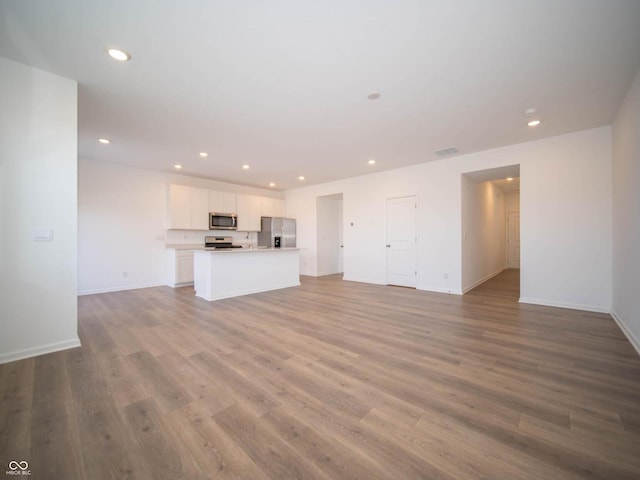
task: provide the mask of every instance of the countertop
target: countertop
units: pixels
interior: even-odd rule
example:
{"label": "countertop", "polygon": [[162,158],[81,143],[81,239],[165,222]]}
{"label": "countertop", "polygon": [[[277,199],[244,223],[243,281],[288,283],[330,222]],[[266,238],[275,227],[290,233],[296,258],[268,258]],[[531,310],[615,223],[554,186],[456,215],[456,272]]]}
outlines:
{"label": "countertop", "polygon": [[221,249],[215,250],[205,249],[202,244],[166,244],[165,249],[185,250],[202,251],[214,253],[231,253],[254,252],[282,251],[293,250],[300,250],[297,248],[288,247],[278,248],[255,247],[251,248],[249,247],[239,248]]}
{"label": "countertop", "polygon": [[165,247],[166,249],[187,250],[197,250],[202,249],[204,248],[202,243],[197,243],[199,244],[166,244]]}
{"label": "countertop", "polygon": [[193,249],[197,252],[201,252],[215,254],[224,254],[231,253],[235,254],[242,253],[259,253],[268,252],[291,251],[295,251],[300,249],[292,247],[282,248],[236,248],[211,250],[207,250],[201,247],[202,248]]}

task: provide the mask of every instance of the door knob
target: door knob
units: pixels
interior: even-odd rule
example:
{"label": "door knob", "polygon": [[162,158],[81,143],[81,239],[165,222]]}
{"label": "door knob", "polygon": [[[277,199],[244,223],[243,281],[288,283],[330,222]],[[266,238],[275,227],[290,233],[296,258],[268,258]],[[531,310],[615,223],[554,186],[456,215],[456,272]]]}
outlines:
{"label": "door knob", "polygon": [[386,248],[390,248],[391,246],[392,245],[388,244],[387,243]]}

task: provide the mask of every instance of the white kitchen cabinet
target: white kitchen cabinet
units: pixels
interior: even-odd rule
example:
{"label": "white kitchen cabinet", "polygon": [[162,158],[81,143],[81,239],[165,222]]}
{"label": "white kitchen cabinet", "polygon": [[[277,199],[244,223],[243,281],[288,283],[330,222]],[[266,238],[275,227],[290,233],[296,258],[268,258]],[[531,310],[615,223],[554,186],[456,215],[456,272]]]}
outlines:
{"label": "white kitchen cabinet", "polygon": [[167,229],[190,230],[208,230],[209,196],[209,191],[205,189],[181,185],[171,184],[169,186],[167,216]]}
{"label": "white kitchen cabinet", "polygon": [[237,204],[237,213],[238,231],[260,231],[261,227],[261,197],[249,195],[238,194],[236,198]]}
{"label": "white kitchen cabinet", "polygon": [[190,199],[191,192],[188,186],[170,184],[168,193],[167,226],[168,229],[191,229],[191,224]]}
{"label": "white kitchen cabinet", "polygon": [[237,196],[235,193],[223,192],[223,213],[237,213]]}
{"label": "white kitchen cabinet", "polygon": [[191,229],[196,230],[208,230],[209,224],[209,191],[206,189],[192,187],[190,199]]}
{"label": "white kitchen cabinet", "polygon": [[167,285],[173,287],[177,287],[189,285],[193,285],[194,279],[194,250],[185,250],[172,248],[166,249],[166,259]]}
{"label": "white kitchen cabinet", "polygon": [[223,209],[223,192],[213,190],[209,190],[209,211],[219,213],[233,213],[231,212],[225,212]]}
{"label": "white kitchen cabinet", "polygon": [[211,190],[181,185],[171,184],[169,187],[167,228],[185,230],[208,230],[209,213],[236,213],[238,217],[238,231],[261,231],[261,217],[284,217],[286,213],[285,200],[268,197],[264,197]]}
{"label": "white kitchen cabinet", "polygon": [[285,200],[283,199],[274,199],[273,206],[273,216],[276,217],[286,217],[286,207]]}
{"label": "white kitchen cabinet", "polygon": [[219,213],[237,213],[236,198],[236,194],[234,193],[210,190],[209,191],[209,211]]}
{"label": "white kitchen cabinet", "polygon": [[261,202],[261,216],[266,217],[271,217],[275,216],[274,213],[274,199],[269,197],[262,197],[260,198]]}
{"label": "white kitchen cabinet", "polygon": [[261,203],[261,216],[266,217],[284,217],[286,212],[285,205],[285,201],[281,199],[272,198],[268,197],[260,197]]}

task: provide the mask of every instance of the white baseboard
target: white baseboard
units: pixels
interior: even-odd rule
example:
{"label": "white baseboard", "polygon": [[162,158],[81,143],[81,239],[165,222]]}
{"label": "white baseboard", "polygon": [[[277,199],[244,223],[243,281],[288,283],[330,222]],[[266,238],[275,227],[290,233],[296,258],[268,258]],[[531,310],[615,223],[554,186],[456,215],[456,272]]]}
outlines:
{"label": "white baseboard", "polygon": [[121,291],[131,290],[145,288],[149,288],[161,286],[167,286],[163,283],[148,283],[150,284],[145,284],[131,285],[112,287],[96,289],[88,290],[84,290],[78,291],[78,296],[112,292]]}
{"label": "white baseboard", "polygon": [[610,313],[612,317],[629,341],[639,355],[640,355],[640,341],[634,334],[631,330],[619,315],[612,309]]}
{"label": "white baseboard", "polygon": [[329,271],[319,271],[315,276],[319,277],[324,276],[335,275],[340,274],[343,272]]}
{"label": "white baseboard", "polygon": [[370,284],[379,285],[386,285],[386,283],[381,281],[375,281],[371,279],[365,278],[359,278],[355,277],[355,278],[350,276],[345,273],[343,273],[343,280],[346,281],[350,281],[354,282]]}
{"label": "white baseboard", "polygon": [[576,304],[565,302],[560,302],[524,297],[520,297],[519,302],[521,303],[562,308],[593,312],[602,313],[610,313],[610,307],[597,306],[581,304]]}
{"label": "white baseboard", "polygon": [[77,338],[64,341],[31,348],[23,350],[0,354],[0,364],[2,364],[24,359],[73,348],[80,347],[81,345],[80,339],[76,337]]}
{"label": "white baseboard", "polygon": [[[164,284],[172,288],[178,288],[188,286],[194,286],[194,282],[182,282],[184,283],[172,284]],[[145,288],[149,288],[147,287],[142,287]]]}
{"label": "white baseboard", "polygon": [[489,274],[465,288],[463,288],[462,293],[466,293],[481,284],[485,282],[503,272],[506,268],[507,267],[502,267],[500,268],[494,272]]}
{"label": "white baseboard", "polygon": [[458,295],[462,295],[463,293],[461,290],[457,289],[445,289],[434,287],[430,287],[418,286],[417,290],[430,292],[437,293],[451,294]]}

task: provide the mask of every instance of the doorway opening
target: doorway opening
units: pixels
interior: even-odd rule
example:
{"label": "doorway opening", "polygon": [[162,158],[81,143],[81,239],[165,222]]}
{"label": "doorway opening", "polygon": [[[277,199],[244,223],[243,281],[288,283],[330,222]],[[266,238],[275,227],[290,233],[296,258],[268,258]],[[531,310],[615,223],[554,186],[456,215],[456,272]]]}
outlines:
{"label": "doorway opening", "polygon": [[462,291],[466,293],[509,269],[508,274],[500,275],[502,281],[487,283],[487,287],[507,289],[512,294],[516,291],[519,299],[520,271],[520,171],[519,164],[491,169],[464,173],[461,177]]}
{"label": "doorway opening", "polygon": [[321,276],[338,274],[342,274],[344,270],[343,215],[343,193],[329,195],[317,197],[317,223],[317,275]]}

